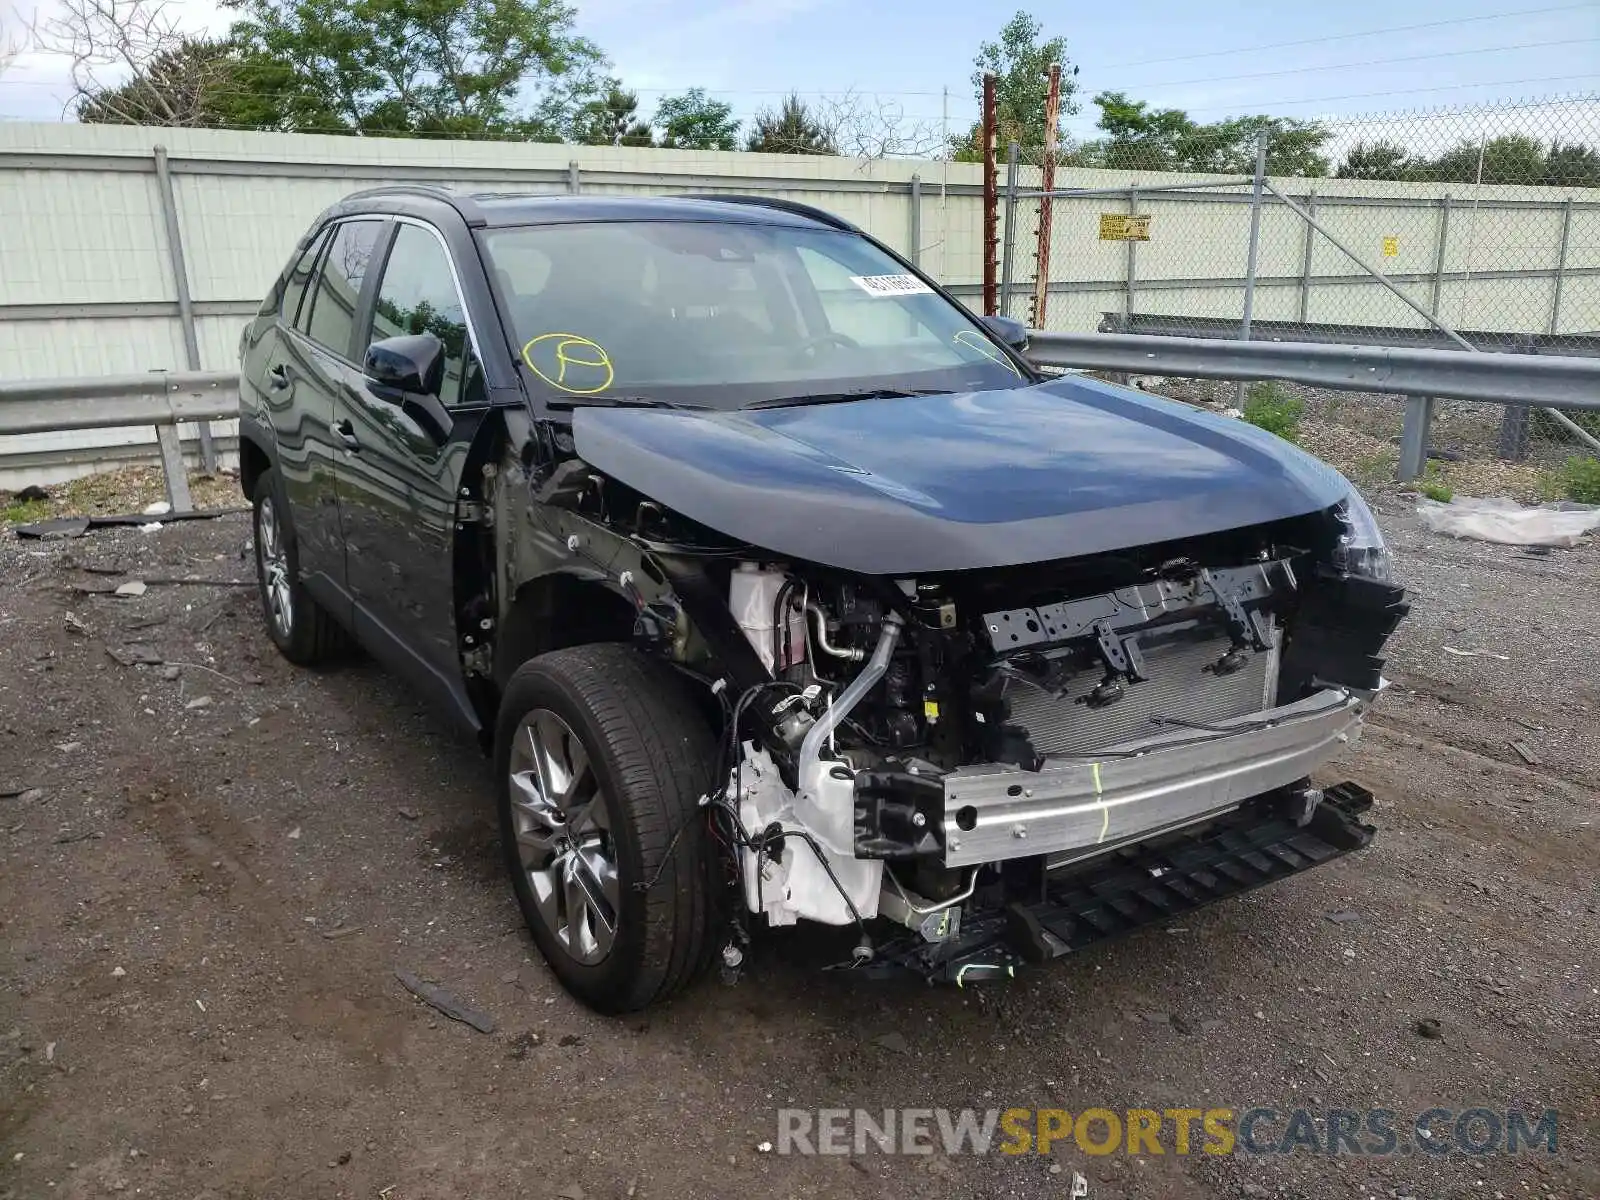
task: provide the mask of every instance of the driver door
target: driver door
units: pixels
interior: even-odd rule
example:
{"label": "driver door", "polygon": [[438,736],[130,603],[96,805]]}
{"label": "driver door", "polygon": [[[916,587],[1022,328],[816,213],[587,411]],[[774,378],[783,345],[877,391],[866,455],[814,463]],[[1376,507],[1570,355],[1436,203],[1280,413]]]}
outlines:
{"label": "driver door", "polygon": [[428,690],[460,699],[461,677],[455,607],[453,553],[457,494],[476,421],[466,419],[468,410],[481,410],[485,400],[482,377],[446,244],[432,226],[397,218],[361,346],[403,335],[432,334],[443,343],[445,362],[437,393],[408,393],[376,382],[363,352],[363,370],[353,374],[342,395],[334,427],[346,450],[336,475],[346,554],[346,572],[358,636],[375,655]]}

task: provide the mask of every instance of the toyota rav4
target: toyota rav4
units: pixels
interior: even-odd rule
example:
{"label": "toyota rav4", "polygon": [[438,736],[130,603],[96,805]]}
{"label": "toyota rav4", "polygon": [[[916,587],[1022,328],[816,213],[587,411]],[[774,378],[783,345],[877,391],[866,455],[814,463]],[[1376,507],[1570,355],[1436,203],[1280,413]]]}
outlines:
{"label": "toyota rav4", "polygon": [[1041,961],[1325,862],[1366,844],[1368,794],[1352,783],[1315,787],[1310,775],[1354,736],[1381,683],[1381,647],[1407,608],[1369,508],[1339,473],[1253,426],[1083,376],[1044,377],[1025,357],[1027,330],[1003,318],[979,318],[885,245],[825,212],[772,199],[474,195],[400,186],[354,195],[319,217],[242,339],[241,479],[252,506],[266,632],[290,661],[312,664],[352,639],[456,715],[494,757],[506,868],[534,941],[566,987],[603,1011],[638,1009],[680,989],[710,962],[736,969],[760,926],[838,925],[844,964],[968,983]]}

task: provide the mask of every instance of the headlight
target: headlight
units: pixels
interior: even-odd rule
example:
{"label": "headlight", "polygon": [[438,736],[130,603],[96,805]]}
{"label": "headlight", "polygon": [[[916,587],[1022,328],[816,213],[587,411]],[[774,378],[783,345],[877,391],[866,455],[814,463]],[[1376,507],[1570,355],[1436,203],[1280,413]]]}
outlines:
{"label": "headlight", "polygon": [[1386,583],[1393,582],[1389,553],[1372,511],[1353,486],[1346,498],[1333,511],[1342,528],[1333,555],[1333,562],[1339,569],[1348,573]]}

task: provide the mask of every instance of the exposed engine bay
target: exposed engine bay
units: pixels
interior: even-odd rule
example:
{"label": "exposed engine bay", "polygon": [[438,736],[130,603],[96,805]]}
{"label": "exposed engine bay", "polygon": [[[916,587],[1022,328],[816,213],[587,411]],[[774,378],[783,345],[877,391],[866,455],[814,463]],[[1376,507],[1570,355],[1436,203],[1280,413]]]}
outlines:
{"label": "exposed engine bay", "polygon": [[[727,793],[751,842],[738,850],[746,905],[776,926],[803,919],[843,924],[882,914],[947,938],[959,929],[959,903],[974,892],[983,869],[1004,875],[1004,860],[1048,854],[1054,867],[1233,808],[1247,797],[1225,787],[1184,805],[1119,800],[1114,823],[1108,794],[1131,762],[1155,764],[1167,752],[1217,742],[1233,760],[1250,753],[1239,737],[1275,726],[1304,727],[1315,746],[1349,741],[1377,678],[1316,679],[1296,645],[1285,670],[1285,629],[1301,612],[1300,548],[1262,544],[1220,566],[1181,556],[1147,564],[1100,562],[1110,584],[1120,568],[1135,578],[1102,592],[1051,579],[1049,567],[998,578],[902,580],[880,585],[808,577],[785,564],[741,561],[730,575],[730,609],[774,678],[737,712],[742,738]],[[1293,745],[1273,749],[1284,770],[1251,781],[1278,787],[1305,774]],[[1071,785],[1085,773],[1096,795]],[[1321,587],[1343,584],[1312,575]]]}

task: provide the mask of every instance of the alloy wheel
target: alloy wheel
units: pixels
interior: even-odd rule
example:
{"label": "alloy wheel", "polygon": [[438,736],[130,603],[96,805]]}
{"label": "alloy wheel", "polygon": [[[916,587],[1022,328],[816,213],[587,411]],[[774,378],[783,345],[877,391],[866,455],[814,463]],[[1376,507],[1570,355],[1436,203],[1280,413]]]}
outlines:
{"label": "alloy wheel", "polygon": [[292,634],[294,614],[286,550],[282,528],[277,517],[273,497],[267,496],[260,501],[258,513],[257,548],[261,566],[263,595],[269,618],[280,638],[286,639]]}
{"label": "alloy wheel", "polygon": [[621,893],[609,810],[587,752],[570,726],[550,709],[533,709],[521,719],[510,748],[510,799],[519,859],[540,917],[569,955],[580,964],[591,966],[604,960],[614,945],[621,908]]}

